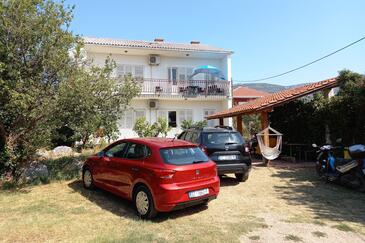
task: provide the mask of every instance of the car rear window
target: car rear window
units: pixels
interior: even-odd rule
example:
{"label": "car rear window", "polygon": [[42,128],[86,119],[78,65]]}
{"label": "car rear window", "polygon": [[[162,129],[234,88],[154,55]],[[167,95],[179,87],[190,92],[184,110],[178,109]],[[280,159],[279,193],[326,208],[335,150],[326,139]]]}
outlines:
{"label": "car rear window", "polygon": [[235,144],[243,144],[244,142],[243,138],[242,137],[239,133],[235,132],[214,132],[210,133],[203,133],[203,141],[204,145],[216,145]]}
{"label": "car rear window", "polygon": [[164,162],[168,164],[179,165],[186,165],[196,163],[201,163],[208,162],[209,160],[207,156],[202,152],[200,148],[196,147],[181,147],[179,148],[164,148],[160,150],[161,157],[163,158]]}

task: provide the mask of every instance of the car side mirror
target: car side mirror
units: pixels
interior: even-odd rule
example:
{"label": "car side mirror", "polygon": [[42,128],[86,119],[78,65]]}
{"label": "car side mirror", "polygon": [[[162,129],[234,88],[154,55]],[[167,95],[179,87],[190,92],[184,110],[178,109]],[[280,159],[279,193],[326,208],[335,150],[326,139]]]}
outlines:
{"label": "car side mirror", "polygon": [[318,147],[317,144],[313,143],[312,146],[313,148],[317,148]]}
{"label": "car side mirror", "polygon": [[105,156],[105,152],[103,151],[101,151],[97,153],[97,155],[100,159],[101,158]]}

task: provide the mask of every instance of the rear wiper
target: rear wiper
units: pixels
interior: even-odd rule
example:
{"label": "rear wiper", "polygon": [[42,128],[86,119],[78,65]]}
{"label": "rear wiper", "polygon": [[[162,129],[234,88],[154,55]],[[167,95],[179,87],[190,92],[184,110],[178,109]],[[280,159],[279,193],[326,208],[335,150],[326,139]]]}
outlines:
{"label": "rear wiper", "polygon": [[228,142],[230,143],[225,143],[225,145],[230,145],[237,144],[239,143],[232,142]]}
{"label": "rear wiper", "polygon": [[194,164],[206,162],[207,161],[201,160],[197,160],[192,162]]}

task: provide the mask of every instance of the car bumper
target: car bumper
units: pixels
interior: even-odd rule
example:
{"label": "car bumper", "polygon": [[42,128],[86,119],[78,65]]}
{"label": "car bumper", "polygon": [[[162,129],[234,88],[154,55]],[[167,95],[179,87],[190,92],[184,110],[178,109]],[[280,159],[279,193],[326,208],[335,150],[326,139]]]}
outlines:
{"label": "car bumper", "polygon": [[[197,181],[189,185],[180,186],[177,184],[163,184],[154,190],[155,206],[157,211],[162,212],[167,212],[180,209],[191,206],[207,202],[216,198],[219,192],[220,186],[220,181],[218,176],[207,180]],[[194,198],[189,198],[189,192],[204,189],[209,188],[209,193],[203,196]]]}
{"label": "car bumper", "polygon": [[217,166],[218,174],[221,175],[229,173],[244,173],[242,174],[248,173],[251,169],[251,165],[243,164],[217,164]]}

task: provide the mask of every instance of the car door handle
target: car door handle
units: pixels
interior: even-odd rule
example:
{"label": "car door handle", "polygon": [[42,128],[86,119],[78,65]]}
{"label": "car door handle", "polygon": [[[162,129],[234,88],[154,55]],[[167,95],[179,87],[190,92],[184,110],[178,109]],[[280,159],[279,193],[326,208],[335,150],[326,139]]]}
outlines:
{"label": "car door handle", "polygon": [[135,172],[138,172],[140,170],[138,168],[132,167],[131,170]]}

